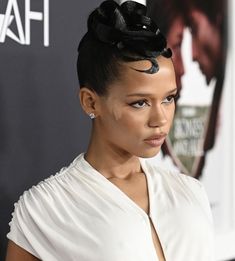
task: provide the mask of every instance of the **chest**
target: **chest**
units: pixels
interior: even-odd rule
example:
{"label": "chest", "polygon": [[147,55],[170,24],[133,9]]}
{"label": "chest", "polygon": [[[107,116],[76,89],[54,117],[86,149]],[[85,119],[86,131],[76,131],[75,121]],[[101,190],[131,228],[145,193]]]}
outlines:
{"label": "chest", "polygon": [[[115,185],[123,192],[139,207],[148,215],[149,213],[149,201],[148,188],[146,176],[144,174],[142,175],[138,174],[135,178],[130,178],[128,181],[116,180],[115,179],[109,180]],[[159,237],[153,223],[151,219],[149,218],[150,229],[151,231],[152,242],[154,246],[156,253],[158,257],[159,261],[163,261],[165,260],[163,251]]]}
{"label": "chest", "polygon": [[[184,260],[193,261],[208,261],[213,259],[208,258],[211,252],[212,240],[208,224],[199,206],[197,207],[196,202],[190,203],[183,190],[175,190],[171,193],[167,190],[162,190],[159,180],[149,183],[150,197],[148,193],[147,180],[140,175],[137,179],[125,181],[113,180],[98,183],[87,182],[87,180],[76,185],[76,189],[64,190],[63,198],[53,202],[53,208],[50,200],[43,201],[41,208],[47,206],[48,212],[40,211],[37,218],[37,226],[33,230],[37,239],[39,234],[46,238],[40,242],[47,249],[50,241],[55,247],[55,259],[45,257],[40,260],[65,260],[72,261],[76,260],[119,261],[152,261],[165,260],[169,260],[180,261]],[[145,213],[149,213],[149,206],[151,206],[151,221]],[[164,255],[161,247],[163,245]],[[61,189],[58,194],[61,195]]]}

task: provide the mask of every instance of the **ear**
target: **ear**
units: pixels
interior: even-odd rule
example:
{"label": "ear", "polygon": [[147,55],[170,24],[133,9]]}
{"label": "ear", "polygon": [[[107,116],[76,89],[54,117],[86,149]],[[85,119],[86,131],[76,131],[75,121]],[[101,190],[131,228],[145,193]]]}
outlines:
{"label": "ear", "polygon": [[99,96],[92,90],[86,87],[82,87],[79,92],[79,95],[80,103],[85,113],[89,115],[91,113],[92,113],[97,117],[98,113],[99,115],[98,106],[97,107],[98,103]]}

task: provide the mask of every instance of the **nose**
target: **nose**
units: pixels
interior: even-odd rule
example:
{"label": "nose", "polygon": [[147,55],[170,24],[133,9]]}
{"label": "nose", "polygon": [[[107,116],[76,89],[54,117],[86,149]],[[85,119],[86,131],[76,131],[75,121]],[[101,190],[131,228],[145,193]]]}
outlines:
{"label": "nose", "polygon": [[184,75],[185,71],[182,57],[180,54],[177,66],[177,74],[178,74],[180,78]]}
{"label": "nose", "polygon": [[160,127],[164,126],[167,122],[167,119],[166,114],[163,107],[161,105],[157,106],[154,110],[153,108],[150,114],[148,126],[153,128]]}
{"label": "nose", "polygon": [[175,70],[176,74],[176,81],[178,88],[179,93],[182,87],[181,77],[183,76],[185,72],[184,67],[183,60],[181,55],[180,54],[177,58],[177,62],[175,68],[176,72]]}
{"label": "nose", "polygon": [[192,55],[193,61],[197,61],[198,59],[198,51],[197,44],[196,44],[194,39],[192,39]]}

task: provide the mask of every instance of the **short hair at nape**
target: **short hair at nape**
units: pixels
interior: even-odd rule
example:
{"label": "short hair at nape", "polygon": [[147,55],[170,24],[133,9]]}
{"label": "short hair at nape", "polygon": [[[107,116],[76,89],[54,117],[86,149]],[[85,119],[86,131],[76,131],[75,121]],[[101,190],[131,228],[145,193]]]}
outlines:
{"label": "short hair at nape", "polygon": [[147,60],[151,61],[152,65],[150,69],[140,72],[151,73],[156,73],[159,69],[155,58],[161,55],[169,58],[173,55],[171,51],[167,46],[166,40],[155,23],[146,15],[147,9],[145,5],[132,1],[127,1],[120,5],[112,0],[105,1],[89,15],[87,26],[88,30],[80,42],[78,49],[77,70],[80,87],[86,87],[92,89],[99,95],[103,95],[107,94],[107,86],[121,77],[121,71],[122,63],[132,61]]}

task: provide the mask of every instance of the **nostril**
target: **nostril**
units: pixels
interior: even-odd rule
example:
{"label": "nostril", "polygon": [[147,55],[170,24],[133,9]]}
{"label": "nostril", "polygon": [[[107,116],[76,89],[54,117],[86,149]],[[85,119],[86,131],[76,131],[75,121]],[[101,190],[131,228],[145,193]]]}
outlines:
{"label": "nostril", "polygon": [[150,120],[149,125],[151,127],[157,128],[161,128],[163,126],[167,123],[167,119],[166,118],[162,118],[160,119],[159,117],[158,119],[154,119]]}

